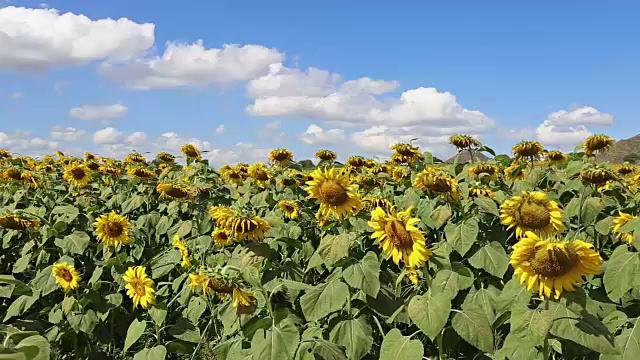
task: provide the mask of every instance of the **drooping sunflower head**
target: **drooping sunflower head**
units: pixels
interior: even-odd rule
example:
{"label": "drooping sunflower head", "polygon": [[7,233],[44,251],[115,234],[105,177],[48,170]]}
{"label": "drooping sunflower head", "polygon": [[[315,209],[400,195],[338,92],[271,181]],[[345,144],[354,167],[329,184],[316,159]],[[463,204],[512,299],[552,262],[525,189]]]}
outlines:
{"label": "drooping sunflower head", "polygon": [[89,161],[96,160],[96,156],[93,154],[89,152],[85,152],[84,155],[84,157],[85,161]]}
{"label": "drooping sunflower head", "polygon": [[616,170],[618,174],[625,176],[628,175],[633,174],[636,170],[637,169],[633,166],[629,164],[621,164],[623,165],[619,165]]}
{"label": "drooping sunflower head", "polygon": [[386,212],[390,212],[393,208],[393,204],[387,199],[381,196],[368,195],[363,198],[363,202],[365,210],[372,211],[379,207],[383,209]]}
{"label": "drooping sunflower head", "polygon": [[593,184],[597,186],[601,186],[605,184],[610,181],[617,179],[617,177],[615,173],[603,167],[591,167],[580,172],[581,179],[584,183]]}
{"label": "drooping sunflower head", "polygon": [[356,170],[366,166],[367,164],[367,159],[361,156],[351,156],[347,159],[346,163],[347,167],[351,168],[352,169],[356,169]]}
{"label": "drooping sunflower head", "polygon": [[37,171],[39,171],[50,174],[51,172],[52,174],[55,170],[55,169],[52,165],[43,163],[41,164],[39,164],[36,168]]}
{"label": "drooping sunflower head", "polygon": [[219,245],[224,246],[232,245],[234,241],[232,236],[225,230],[221,228],[216,228],[212,233],[212,238],[215,243]]}
{"label": "drooping sunflower head", "polygon": [[181,147],[181,152],[188,158],[197,160],[201,160],[201,153],[200,151],[195,145],[191,144],[186,144]]}
{"label": "drooping sunflower head", "polygon": [[583,144],[585,155],[589,156],[593,156],[596,154],[605,152],[609,149],[615,144],[615,140],[611,137],[603,134],[595,134],[588,137]]}
{"label": "drooping sunflower head", "polygon": [[394,181],[399,182],[409,177],[411,171],[407,168],[402,166],[395,166],[391,171],[391,176]]}
{"label": "drooping sunflower head", "polygon": [[468,149],[480,145],[478,140],[469,135],[461,134],[454,134],[449,137],[449,143],[459,149]]}
{"label": "drooping sunflower head", "polygon": [[438,170],[434,168],[426,168],[420,173],[418,173],[414,181],[414,187],[424,191],[427,190],[450,199],[455,199],[459,197],[459,189],[457,180],[447,173]]}
{"label": "drooping sunflower head", "polygon": [[468,171],[470,175],[472,175],[476,177],[482,181],[490,181],[495,179],[498,175],[500,170],[498,166],[492,164],[481,163],[470,166]]}
{"label": "drooping sunflower head", "polygon": [[493,191],[490,189],[474,186],[470,186],[469,189],[469,196],[472,197],[484,197],[493,198]]}
{"label": "drooping sunflower head", "polygon": [[166,163],[174,163],[175,161],[175,156],[166,152],[161,152],[156,155],[156,159],[161,162]]}
{"label": "drooping sunflower head", "polygon": [[183,267],[188,268],[192,266],[192,264],[189,257],[189,251],[186,245],[178,235],[175,235],[172,242],[172,246],[180,251],[181,256],[182,260],[181,265]]}
{"label": "drooping sunflower head", "polygon": [[101,165],[99,169],[100,172],[104,174],[116,176],[120,176],[120,169],[116,167],[105,165]]}
{"label": "drooping sunflower head", "polygon": [[0,228],[4,228],[12,230],[20,231],[24,231],[30,229],[34,229],[40,227],[40,221],[37,219],[30,219],[22,217],[18,215],[11,214],[7,214],[0,217]]}
{"label": "drooping sunflower head", "polygon": [[623,227],[633,220],[639,217],[623,212],[619,212],[618,216],[614,217],[613,222],[612,233],[619,239],[624,241],[629,244],[633,243],[634,231],[622,231]]}
{"label": "drooping sunflower head", "polygon": [[6,169],[2,172],[2,179],[6,181],[22,181],[23,179],[23,174],[21,170],[20,169],[11,167]]}
{"label": "drooping sunflower head", "polygon": [[400,164],[401,163],[410,164],[416,161],[420,158],[421,154],[419,147],[406,143],[399,143],[392,146],[391,145],[391,149],[395,151],[390,160],[391,162]]}
{"label": "drooping sunflower head", "polygon": [[332,217],[338,220],[341,220],[348,216],[353,215],[360,211],[362,204],[360,195],[356,192],[356,188],[353,184],[349,176],[336,168],[315,169],[311,174],[313,180],[307,182],[306,190],[309,195],[308,198],[317,200],[320,204],[318,215],[322,217]]}
{"label": "drooping sunflower head", "polygon": [[296,201],[290,200],[281,200],[278,204],[279,209],[283,212],[284,217],[288,218],[289,219],[297,219],[299,215],[299,206]]}
{"label": "drooping sunflower head", "polygon": [[371,219],[368,223],[374,231],[371,237],[377,241],[388,259],[391,258],[397,266],[401,260],[408,267],[412,268],[422,266],[431,257],[432,253],[426,246],[426,241],[424,236],[420,230],[415,226],[421,220],[412,217],[412,207],[397,213],[395,211],[387,212],[380,207],[376,207],[371,213]]}
{"label": "drooping sunflower head", "polygon": [[361,184],[363,187],[371,189],[372,188],[382,186],[383,182],[381,178],[371,173],[367,172],[366,173],[362,173],[360,174],[355,177],[355,181],[359,184]]}
{"label": "drooping sunflower head", "polygon": [[229,221],[223,225],[224,229],[236,239],[240,241],[248,240],[257,241],[264,239],[265,233],[272,228],[267,221],[258,216],[254,216],[252,217],[240,214],[236,212]]}
{"label": "drooping sunflower head", "polygon": [[549,163],[554,164],[559,164],[563,163],[567,161],[567,155],[560,151],[554,150],[546,153],[546,159]]}
{"label": "drooping sunflower head", "polygon": [[293,160],[293,154],[290,150],[283,148],[277,148],[270,151],[268,157],[271,162],[280,166],[285,166]]}
{"label": "drooping sunflower head", "polygon": [[378,164],[374,167],[371,169],[371,173],[376,174],[376,175],[382,173],[388,174],[391,175],[392,167],[391,165],[384,163],[382,164]]}
{"label": "drooping sunflower head", "polygon": [[234,215],[234,211],[230,207],[221,205],[217,205],[210,208],[208,212],[212,219],[217,222],[219,226],[224,226],[232,219]]}
{"label": "drooping sunflower head", "polygon": [[553,294],[554,298],[559,299],[564,291],[571,292],[584,282],[584,277],[601,273],[601,267],[603,260],[592,244],[580,240],[566,241],[558,241],[554,239],[540,239],[535,233],[528,231],[513,247],[513,251],[510,262],[515,271],[514,276],[518,277],[527,290],[536,290],[541,298],[550,298]]}
{"label": "drooping sunflower head", "polygon": [[87,167],[88,168],[93,171],[97,171],[99,170],[101,165],[98,162],[94,161],[86,161],[85,164]]}
{"label": "drooping sunflower head", "polygon": [[320,160],[330,162],[335,161],[337,157],[336,153],[330,150],[325,149],[321,149],[315,153],[315,157]]}
{"label": "drooping sunflower head", "polygon": [[11,159],[12,157],[12,156],[11,152],[5,149],[0,149],[0,159]]}
{"label": "drooping sunflower head", "polygon": [[78,163],[72,163],[64,168],[63,177],[66,181],[75,186],[84,186],[88,184],[90,180],[90,169],[86,165]]}
{"label": "drooping sunflower head", "polygon": [[130,244],[133,240],[130,235],[130,233],[132,226],[127,218],[112,211],[111,213],[101,216],[95,221],[96,233],[97,238],[103,243],[105,247],[115,247],[122,244]]}
{"label": "drooping sunflower head", "polygon": [[156,188],[157,192],[160,193],[161,198],[180,199],[190,198],[192,195],[192,191],[187,187],[180,184],[167,181],[163,181],[158,184]]}
{"label": "drooping sunflower head", "polygon": [[520,164],[516,162],[513,162],[512,164],[504,169],[504,175],[507,180],[512,181],[525,179],[524,178],[526,174],[525,171],[525,166],[524,164]]}
{"label": "drooping sunflower head", "polygon": [[255,301],[251,293],[245,291],[236,286],[233,288],[232,299],[232,306],[235,308],[246,308],[251,307],[252,303]]}
{"label": "drooping sunflower head", "polygon": [[271,175],[269,170],[262,162],[258,162],[248,167],[248,175],[260,186],[268,186],[271,180]]}
{"label": "drooping sunflower head", "polygon": [[516,159],[527,158],[540,159],[544,148],[539,142],[535,141],[522,141],[517,144],[513,146],[512,151],[516,158]]}
{"label": "drooping sunflower head", "polygon": [[141,306],[144,310],[155,303],[155,291],[152,279],[147,276],[146,269],[142,266],[136,266],[134,267],[129,267],[123,277],[124,281],[127,283],[125,287],[127,294],[133,301],[134,307]]}
{"label": "drooping sunflower head", "polygon": [[145,157],[140,154],[136,153],[131,153],[125,157],[124,162],[127,164],[139,164],[146,163],[146,161]]}
{"label": "drooping sunflower head", "polygon": [[127,171],[127,174],[134,177],[138,179],[142,179],[146,180],[153,179],[156,177],[155,173],[145,168],[144,168],[137,166],[132,166],[134,167],[129,167]]}
{"label": "drooping sunflower head", "polygon": [[549,236],[564,230],[564,225],[562,222],[562,212],[558,205],[555,201],[549,200],[546,193],[538,191],[525,191],[519,196],[514,196],[503,203],[500,208],[500,217],[502,224],[507,226],[510,229],[515,227],[516,231],[516,237],[521,238],[528,230],[540,235]]}
{"label": "drooping sunflower head", "polygon": [[63,262],[54,264],[52,268],[52,272],[57,284],[65,291],[73,290],[79,287],[79,283],[81,279],[80,276],[74,267],[65,262]]}

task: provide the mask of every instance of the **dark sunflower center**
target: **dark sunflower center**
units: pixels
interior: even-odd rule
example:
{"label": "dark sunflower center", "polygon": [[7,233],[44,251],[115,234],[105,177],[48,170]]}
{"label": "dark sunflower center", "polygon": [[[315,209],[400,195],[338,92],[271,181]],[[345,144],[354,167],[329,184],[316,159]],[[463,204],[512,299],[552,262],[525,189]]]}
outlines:
{"label": "dark sunflower center", "polygon": [[519,150],[520,155],[526,157],[538,155],[540,151],[540,149],[536,146],[529,144],[524,144]]}
{"label": "dark sunflower center", "polygon": [[531,267],[535,273],[548,277],[559,277],[566,274],[571,271],[577,262],[578,256],[570,252],[557,247],[551,249],[541,248],[537,250],[531,262]]}
{"label": "dark sunflower center", "polygon": [[22,175],[20,171],[16,169],[8,169],[7,172],[7,176],[14,180],[20,180],[22,179]]}
{"label": "dark sunflower center", "polygon": [[284,207],[286,212],[291,213],[296,209],[293,206],[289,204],[285,204]]}
{"label": "dark sunflower center", "polygon": [[628,167],[623,167],[619,169],[618,170],[619,173],[624,175],[629,174],[633,172],[633,169]]}
{"label": "dark sunflower center", "polygon": [[259,181],[267,181],[268,179],[268,175],[265,171],[261,170],[257,170],[255,173],[255,179]]}
{"label": "dark sunflower center", "polygon": [[275,154],[274,155],[274,159],[278,161],[282,161],[289,160],[289,154],[285,152],[279,152]]}
{"label": "dark sunflower center", "polygon": [[71,168],[71,173],[74,179],[79,180],[83,180],[86,175],[85,171],[81,168],[73,168],[72,170]]}
{"label": "dark sunflower center", "polygon": [[543,205],[533,202],[526,202],[521,205],[519,210],[515,216],[519,216],[519,223],[525,227],[532,229],[541,229],[549,225],[551,219],[549,210]]}
{"label": "dark sunflower center", "polygon": [[319,157],[320,159],[325,161],[332,160],[333,160],[333,156],[330,154],[320,154]]}
{"label": "dark sunflower center", "polygon": [[229,285],[218,279],[212,279],[209,283],[209,287],[217,293],[228,294],[233,292],[233,288]]}
{"label": "dark sunflower center", "polygon": [[170,196],[176,198],[183,198],[187,196],[189,194],[185,190],[179,187],[174,186],[170,186],[165,189],[165,193]]}
{"label": "dark sunflower center", "polygon": [[104,232],[110,237],[114,238],[118,237],[122,235],[124,231],[124,228],[122,224],[118,222],[113,221],[109,221],[104,224]]}
{"label": "dark sunflower center", "polygon": [[295,182],[293,179],[288,178],[284,178],[283,180],[282,178],[282,184],[285,186],[290,186],[296,183]]}
{"label": "dark sunflower center", "polygon": [[320,195],[323,201],[324,202],[332,206],[340,206],[347,202],[348,198],[348,193],[341,185],[336,182],[332,180],[327,180],[321,184],[320,189]]}
{"label": "dark sunflower center", "polygon": [[410,234],[406,229],[405,225],[401,222],[397,220],[392,220],[386,223],[385,230],[386,234],[390,240],[396,247],[401,248],[409,248],[412,246],[413,242],[412,238]]}
{"label": "dark sunflower center", "polygon": [[430,189],[433,191],[437,192],[444,193],[451,191],[452,187],[450,181],[444,178],[440,177],[434,177],[430,185]]}
{"label": "dark sunflower center", "polygon": [[222,232],[218,233],[217,236],[218,240],[223,241],[229,240],[228,239],[228,237],[226,233]]}
{"label": "dark sunflower center", "polygon": [[258,228],[258,224],[256,222],[248,220],[249,219],[243,219],[239,221],[238,221],[235,226],[235,231],[241,233],[248,233],[252,232]]}
{"label": "dark sunflower center", "polygon": [[417,152],[417,151],[411,148],[407,147],[402,147],[396,150],[400,155],[407,156],[407,157],[414,156]]}
{"label": "dark sunflower center", "polygon": [[70,271],[66,269],[62,269],[60,275],[66,282],[68,282],[72,281],[73,277]]}

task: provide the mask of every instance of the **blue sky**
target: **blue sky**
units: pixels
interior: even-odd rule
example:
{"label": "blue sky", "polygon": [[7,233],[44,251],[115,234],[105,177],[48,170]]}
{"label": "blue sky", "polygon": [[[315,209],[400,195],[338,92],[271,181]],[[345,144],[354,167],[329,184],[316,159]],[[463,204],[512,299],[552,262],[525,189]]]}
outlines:
{"label": "blue sky", "polygon": [[[194,142],[209,150],[214,162],[264,160],[263,155],[272,147],[287,146],[302,158],[311,156],[317,148],[333,148],[344,154],[384,155],[389,144],[417,137],[421,146],[444,156],[452,151],[442,140],[457,129],[480,136],[485,143],[503,152],[520,139],[538,139],[550,148],[570,149],[589,133],[604,132],[621,139],[639,133],[634,100],[639,98],[640,58],[638,17],[640,5],[631,1],[616,1],[614,5],[595,1],[539,2],[490,2],[458,1],[435,5],[415,1],[399,7],[390,2],[321,2],[281,1],[274,3],[243,1],[154,2],[150,1],[48,1],[46,7],[37,1],[12,1],[2,5],[23,8],[21,13],[0,8],[0,32],[10,39],[0,45],[0,83],[0,146],[26,153],[48,152],[55,146],[73,152],[88,150],[118,157],[131,150],[175,150],[178,142]],[[140,75],[135,64],[147,64],[165,52],[165,44],[172,43],[182,50],[202,39],[202,52],[222,48],[225,43],[259,47],[267,59],[221,60],[227,67],[209,64],[199,71],[193,70],[196,55],[183,53],[185,61],[156,76],[180,82],[180,86],[149,85],[149,78],[139,77],[138,88],[128,81]],[[124,106],[127,110],[118,116],[102,115],[84,121],[70,115],[72,107]],[[128,18],[133,26],[106,31],[76,16],[84,15],[91,20]],[[132,44],[128,49],[104,49],[114,33]],[[357,92],[343,90],[346,80],[372,79]],[[81,24],[74,32],[61,26],[68,11]],[[56,24],[43,22],[41,14],[57,9]],[[139,36],[143,23],[155,24],[150,38]],[[403,93],[422,88],[434,88],[438,91],[416,91],[410,100],[403,101]],[[25,14],[20,30],[8,14]],[[31,66],[26,50],[37,52],[38,66]],[[77,133],[65,137],[51,133],[72,127]],[[220,80],[231,67],[235,67],[233,80]],[[144,141],[128,139],[132,133],[144,133]],[[71,43],[82,56],[68,56]],[[281,82],[284,75],[296,81],[288,84]],[[308,67],[325,72],[309,75]],[[95,132],[111,128],[96,139]],[[113,54],[125,55],[126,59],[114,59]],[[98,29],[89,37],[85,29]],[[215,132],[223,124],[225,131]],[[271,68],[270,62],[282,64]]]}

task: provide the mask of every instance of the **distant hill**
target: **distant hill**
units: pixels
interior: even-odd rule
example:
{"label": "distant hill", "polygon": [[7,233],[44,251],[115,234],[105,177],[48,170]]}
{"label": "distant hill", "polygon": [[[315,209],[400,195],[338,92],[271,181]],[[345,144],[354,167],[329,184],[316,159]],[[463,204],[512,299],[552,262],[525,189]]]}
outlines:
{"label": "distant hill", "polygon": [[599,161],[608,161],[612,163],[621,163],[628,162],[634,164],[640,164],[640,135],[636,135],[636,136],[616,142],[609,151],[602,155],[598,155],[596,159]]}
{"label": "distant hill", "polygon": [[[471,158],[469,152],[467,151],[462,151],[445,161],[445,163],[452,163],[454,162],[456,157],[458,157],[458,163],[466,163],[470,162]],[[474,157],[476,161],[485,161],[490,159],[487,156],[480,152],[474,152]]]}

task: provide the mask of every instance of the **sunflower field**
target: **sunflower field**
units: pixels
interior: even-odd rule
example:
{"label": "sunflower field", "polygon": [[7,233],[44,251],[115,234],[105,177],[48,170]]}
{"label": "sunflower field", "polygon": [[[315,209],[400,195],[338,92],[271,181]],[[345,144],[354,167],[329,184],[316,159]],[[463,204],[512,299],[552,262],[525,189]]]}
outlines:
{"label": "sunflower field", "polygon": [[[411,144],[394,144],[392,156],[385,163],[354,155],[341,164],[332,150],[317,151],[318,164],[296,160],[288,149],[273,149],[264,163],[227,165],[214,170],[194,145],[183,145],[181,154],[158,153],[153,160],[135,152],[120,161],[88,154],[79,159],[59,152],[36,159],[0,149],[0,360],[88,359],[252,359],[256,360],[367,359],[640,359],[640,174],[634,165],[599,163],[595,156],[608,150],[615,141],[606,135],[592,135],[572,153],[548,151],[535,141],[519,142],[510,155],[498,154],[469,135],[452,135],[449,143],[472,161],[443,163]],[[488,161],[477,160],[481,151],[494,156]]]}

